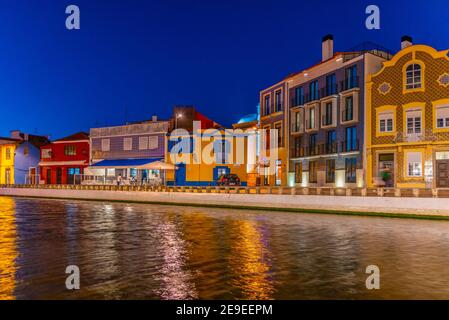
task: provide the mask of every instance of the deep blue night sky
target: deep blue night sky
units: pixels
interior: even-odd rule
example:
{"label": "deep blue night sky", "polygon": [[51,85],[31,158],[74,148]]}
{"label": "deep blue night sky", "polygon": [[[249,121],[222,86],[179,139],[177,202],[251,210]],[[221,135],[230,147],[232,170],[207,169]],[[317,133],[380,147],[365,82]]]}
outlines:
{"label": "deep blue night sky", "polygon": [[[57,138],[98,125],[114,125],[129,121],[148,119],[154,113],[167,119],[174,104],[192,104],[218,122],[228,126],[242,115],[255,112],[260,90],[272,84],[291,72],[301,70],[319,61],[321,54],[321,37],[328,33],[334,34],[336,51],[342,51],[369,40],[396,51],[400,48],[400,36],[410,34],[416,43],[430,44],[440,50],[449,48],[449,0],[351,1],[290,1],[210,0],[206,1],[78,0],[0,0],[0,112],[1,116],[0,135],[7,136],[12,129],[19,129],[26,132],[44,134]],[[65,7],[71,4],[79,5],[81,12],[81,31],[65,30]],[[370,31],[365,28],[365,7],[370,4],[379,5],[381,12],[381,30]]]}

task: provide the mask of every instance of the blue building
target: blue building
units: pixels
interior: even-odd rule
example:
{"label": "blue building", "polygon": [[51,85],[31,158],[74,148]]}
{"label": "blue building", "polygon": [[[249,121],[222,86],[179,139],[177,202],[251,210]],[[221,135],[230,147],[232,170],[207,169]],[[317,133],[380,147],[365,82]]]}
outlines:
{"label": "blue building", "polygon": [[11,131],[11,138],[16,141],[16,146],[14,158],[14,184],[39,184],[39,171],[40,151],[40,147],[49,143],[48,137],[27,134],[19,131]]}

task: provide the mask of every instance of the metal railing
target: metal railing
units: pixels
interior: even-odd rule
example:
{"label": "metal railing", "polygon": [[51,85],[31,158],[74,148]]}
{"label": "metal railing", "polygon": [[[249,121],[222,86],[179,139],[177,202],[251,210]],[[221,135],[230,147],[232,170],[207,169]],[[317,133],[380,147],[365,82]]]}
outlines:
{"label": "metal railing", "polygon": [[449,188],[388,188],[380,187],[368,188],[344,187],[340,188],[336,187],[289,187],[257,186],[253,187],[243,186],[217,187],[213,186],[144,186],[124,185],[120,186],[108,185],[0,185],[0,190],[5,188],[22,189],[43,189],[66,190],[103,191],[112,191],[117,192],[124,191],[147,192],[173,192],[196,193],[233,193],[279,195],[315,195],[348,196],[371,197],[375,196],[382,197],[411,197],[434,198],[449,198]]}

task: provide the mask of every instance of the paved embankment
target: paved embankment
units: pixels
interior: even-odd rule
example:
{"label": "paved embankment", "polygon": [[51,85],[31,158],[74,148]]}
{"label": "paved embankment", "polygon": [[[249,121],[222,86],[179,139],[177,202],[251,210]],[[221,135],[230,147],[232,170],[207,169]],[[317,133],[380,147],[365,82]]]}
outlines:
{"label": "paved embankment", "polygon": [[364,197],[351,196],[305,195],[248,194],[200,193],[129,191],[106,191],[84,190],[46,189],[22,188],[0,188],[0,195],[7,196],[34,197],[87,200],[134,202],[215,207],[285,211],[300,212],[341,214],[378,216],[424,218],[449,220],[449,199],[444,198]]}

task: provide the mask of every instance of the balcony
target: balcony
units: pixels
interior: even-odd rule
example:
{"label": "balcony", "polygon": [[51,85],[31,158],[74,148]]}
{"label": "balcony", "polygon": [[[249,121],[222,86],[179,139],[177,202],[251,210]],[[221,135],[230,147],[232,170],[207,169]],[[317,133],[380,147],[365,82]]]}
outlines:
{"label": "balcony", "polygon": [[338,93],[338,86],[339,85],[335,84],[331,86],[328,86],[321,88],[319,93],[320,98],[324,98],[329,96],[334,95]]}
{"label": "balcony", "polygon": [[339,86],[340,92],[341,92],[355,88],[359,88],[359,78],[358,76],[356,77],[345,78],[344,80],[340,81]]}
{"label": "balcony", "polygon": [[304,96],[297,96],[299,97],[295,97],[291,99],[291,102],[290,107],[292,108],[298,106],[300,106],[304,104],[305,98]]}
{"label": "balcony", "polygon": [[345,108],[345,109],[341,111],[341,121],[344,122],[349,122],[354,120],[355,119],[354,115],[354,111],[353,108]]}
{"label": "balcony", "polygon": [[307,103],[315,101],[320,99],[320,95],[319,90],[314,93],[315,94],[310,93],[310,92],[304,95],[304,103]]}
{"label": "balcony", "polygon": [[432,129],[426,129],[421,133],[417,133],[409,134],[402,132],[398,132],[396,135],[395,139],[395,143],[406,143],[423,142],[427,142],[436,141],[437,139],[436,135],[435,134]]}
{"label": "balcony", "polygon": [[341,146],[340,148],[341,152],[349,152],[358,151],[359,149],[359,141],[358,139],[354,139],[352,140],[348,140],[341,142]]}

